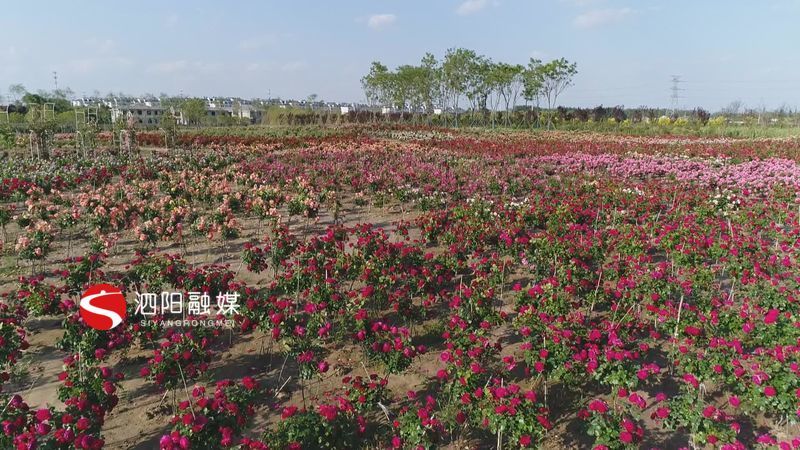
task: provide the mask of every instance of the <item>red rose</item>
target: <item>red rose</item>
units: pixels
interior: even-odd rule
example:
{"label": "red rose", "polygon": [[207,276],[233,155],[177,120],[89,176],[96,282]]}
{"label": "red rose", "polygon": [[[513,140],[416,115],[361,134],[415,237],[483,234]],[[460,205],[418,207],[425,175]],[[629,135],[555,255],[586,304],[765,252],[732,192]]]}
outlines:
{"label": "red rose", "polygon": [[770,324],[774,324],[778,319],[779,315],[779,311],[776,309],[772,309],[767,312],[767,313],[764,318],[764,323],[769,325]]}

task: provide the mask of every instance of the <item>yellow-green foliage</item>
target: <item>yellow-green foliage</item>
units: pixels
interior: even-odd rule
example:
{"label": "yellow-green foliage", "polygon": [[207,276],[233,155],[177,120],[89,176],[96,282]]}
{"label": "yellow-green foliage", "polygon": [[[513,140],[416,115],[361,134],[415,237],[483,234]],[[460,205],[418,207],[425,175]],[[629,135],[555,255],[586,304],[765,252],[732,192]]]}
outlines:
{"label": "yellow-green foliage", "polygon": [[714,127],[718,127],[723,126],[727,124],[727,118],[723,116],[719,116],[712,118],[707,122],[708,126]]}
{"label": "yellow-green foliage", "polygon": [[672,123],[671,119],[667,116],[662,116],[658,118],[657,124],[660,126],[668,126]]}

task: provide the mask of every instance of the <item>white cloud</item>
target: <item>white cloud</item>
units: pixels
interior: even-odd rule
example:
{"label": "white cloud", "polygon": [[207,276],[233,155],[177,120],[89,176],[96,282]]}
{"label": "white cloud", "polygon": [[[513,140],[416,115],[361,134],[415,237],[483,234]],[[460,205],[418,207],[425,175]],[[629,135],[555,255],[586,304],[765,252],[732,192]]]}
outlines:
{"label": "white cloud", "polygon": [[467,0],[460,4],[456,11],[459,15],[466,15],[475,13],[485,8],[488,4],[488,0]]}
{"label": "white cloud", "polygon": [[367,25],[371,28],[376,30],[381,29],[389,25],[390,25],[396,21],[396,15],[392,14],[376,14],[369,17],[367,21]]}
{"label": "white cloud", "polygon": [[632,9],[625,7],[627,8],[590,10],[577,16],[573,21],[573,25],[579,28],[586,29],[620,22],[632,15],[634,11]]}

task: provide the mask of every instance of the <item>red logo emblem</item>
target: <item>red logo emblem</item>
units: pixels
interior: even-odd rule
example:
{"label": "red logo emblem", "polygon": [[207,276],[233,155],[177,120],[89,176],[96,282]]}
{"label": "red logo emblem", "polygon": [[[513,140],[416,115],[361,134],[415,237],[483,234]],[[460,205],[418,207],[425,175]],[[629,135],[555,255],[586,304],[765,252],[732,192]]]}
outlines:
{"label": "red logo emblem", "polygon": [[80,314],[84,321],[91,327],[98,330],[109,330],[116,327],[123,321],[126,316],[126,302],[124,297],[120,290],[113,286],[108,284],[97,284],[89,287],[83,294],[80,301]]}

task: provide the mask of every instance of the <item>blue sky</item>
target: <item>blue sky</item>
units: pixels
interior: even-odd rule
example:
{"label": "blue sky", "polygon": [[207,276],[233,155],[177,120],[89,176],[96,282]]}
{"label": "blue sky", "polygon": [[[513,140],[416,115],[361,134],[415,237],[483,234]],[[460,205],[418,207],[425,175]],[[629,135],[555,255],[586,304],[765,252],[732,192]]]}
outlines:
{"label": "blue sky", "polygon": [[0,10],[0,95],[7,95],[7,85],[21,81],[30,90],[53,88],[52,71],[58,71],[59,87],[70,86],[77,94],[114,91],[132,94],[157,93],[302,98],[316,92],[324,100],[350,101],[363,99],[359,80],[374,59],[391,66],[417,62],[427,50],[441,57],[448,47],[468,47],[499,61],[524,63],[532,56],[543,59],[562,57],[578,62],[579,74],[559,103],[570,105],[668,106],[670,102],[670,74],[683,77],[681,106],[717,109],[738,98],[750,107],[800,106],[800,26],[800,0],[432,0],[274,1],[270,0],[208,1],[50,1],[29,0],[4,4]]}

